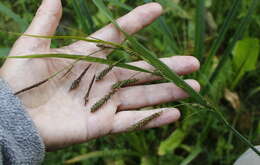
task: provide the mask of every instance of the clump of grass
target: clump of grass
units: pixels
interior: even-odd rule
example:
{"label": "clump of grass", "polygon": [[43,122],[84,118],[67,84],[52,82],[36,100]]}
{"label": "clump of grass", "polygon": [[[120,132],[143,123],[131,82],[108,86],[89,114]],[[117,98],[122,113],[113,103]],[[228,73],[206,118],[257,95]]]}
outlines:
{"label": "clump of grass", "polygon": [[148,124],[153,120],[161,116],[163,112],[163,111],[159,112],[158,112],[151,115],[139,121],[128,128],[127,131],[132,131],[144,128],[147,124]]}
{"label": "clump of grass", "polygon": [[[164,79],[168,80],[170,82],[174,83],[185,91],[195,100],[200,104],[206,109],[209,109],[213,111],[215,116],[231,131],[237,135],[243,142],[259,155],[260,155],[260,151],[259,151],[255,148],[251,142],[242,135],[235,129],[233,128],[225,118],[221,112],[217,109],[217,107],[208,102],[203,96],[198,93],[192,88],[181,78],[174,72],[165,64],[161,61],[158,58],[155,54],[146,48],[139,42],[138,42],[136,38],[128,34],[123,30],[121,28],[115,20],[114,21],[113,15],[108,9],[105,4],[103,0],[93,0],[93,1],[102,13],[125,35],[128,40],[133,51],[137,53],[141,58],[149,63],[153,66],[160,71]],[[256,5],[256,0],[252,1],[253,6],[248,10],[250,11],[245,20],[249,19],[252,13],[253,9]],[[238,39],[240,35],[235,35],[233,42],[237,39]],[[243,25],[248,21],[243,21],[242,25],[241,26]],[[241,34],[240,28],[238,29],[239,33],[236,34]]]}

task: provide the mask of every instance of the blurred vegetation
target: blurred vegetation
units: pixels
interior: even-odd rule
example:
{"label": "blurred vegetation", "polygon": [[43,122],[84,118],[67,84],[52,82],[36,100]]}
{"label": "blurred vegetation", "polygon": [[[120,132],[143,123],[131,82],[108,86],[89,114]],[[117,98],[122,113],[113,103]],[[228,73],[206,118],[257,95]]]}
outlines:
{"label": "blurred vegetation", "polygon": [[[198,79],[203,87],[202,94],[221,111],[230,123],[254,144],[260,144],[260,64],[258,58],[259,53],[260,17],[259,13],[260,5],[257,0],[233,0],[229,1],[221,0],[216,1],[210,0],[196,0],[190,1],[170,0],[156,0],[164,6],[164,14],[150,26],[135,35],[141,43],[161,57],[167,57],[177,55],[195,55],[201,62],[201,71],[184,77]],[[69,159],[78,158],[77,164],[133,165],[137,164],[146,165],[170,165],[179,164],[184,165],[191,164],[195,165],[204,164],[210,165],[219,164],[228,165],[233,163],[248,147],[237,138],[220,122],[209,112],[188,104],[188,100],[161,105],[157,107],[171,107],[178,106],[182,112],[182,119],[175,123],[159,128],[117,135],[112,135],[85,143],[47,154],[44,164],[62,164]],[[57,35],[71,35],[86,36],[110,22],[97,8],[91,0],[68,0],[63,2],[63,18],[57,31]],[[16,32],[23,32],[32,19],[41,1],[37,0],[8,0],[0,3],[0,24],[1,30]],[[151,0],[106,0],[107,7],[113,12],[114,16],[119,17],[125,14],[136,6],[149,2]],[[17,36],[0,33],[0,55],[7,55]],[[67,44],[72,41],[53,41],[52,47],[58,47]],[[111,58],[116,58],[124,54],[116,53]],[[255,11],[249,5],[255,1]],[[253,11],[252,15],[247,19],[248,11]]]}

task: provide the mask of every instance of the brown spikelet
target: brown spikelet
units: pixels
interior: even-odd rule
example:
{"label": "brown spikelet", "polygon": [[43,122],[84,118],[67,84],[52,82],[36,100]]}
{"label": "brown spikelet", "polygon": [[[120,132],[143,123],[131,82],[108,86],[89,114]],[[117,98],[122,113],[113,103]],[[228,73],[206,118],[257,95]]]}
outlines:
{"label": "brown spikelet", "polygon": [[116,62],[109,66],[99,73],[97,77],[96,76],[96,81],[99,81],[103,79],[113,68],[115,66],[119,63],[125,59],[121,59],[117,61]]}
{"label": "brown spikelet", "polygon": [[110,66],[106,68],[102,71],[100,72],[96,78],[96,81],[99,81],[103,79],[113,68],[112,64],[111,66]]}
{"label": "brown spikelet", "polygon": [[141,129],[145,127],[148,123],[157,118],[161,116],[162,112],[163,111],[159,112],[158,112],[151,115],[139,121],[135,124],[134,124],[127,129],[129,131],[131,131]]}
{"label": "brown spikelet", "polygon": [[135,79],[131,79],[120,81],[118,82],[113,85],[112,84],[112,89],[117,89],[125,87],[136,83],[137,81],[138,83],[138,79],[134,78]]}
{"label": "brown spikelet", "polygon": [[85,107],[87,103],[88,103],[89,99],[90,92],[93,86],[95,79],[95,75],[94,75],[89,85],[86,95],[84,97],[84,101]]}
{"label": "brown spikelet", "polygon": [[70,91],[74,90],[78,88],[81,81],[84,76],[89,69],[91,65],[91,63],[89,66],[84,69],[84,70],[76,80],[74,80],[70,88]]}
{"label": "brown spikelet", "polygon": [[128,80],[121,81],[115,84],[111,87],[111,91],[101,99],[97,102],[91,107],[91,112],[95,112],[105,104],[118,90],[120,88],[124,86],[125,86],[129,85],[138,81],[137,79],[133,79],[129,78]]}
{"label": "brown spikelet", "polygon": [[96,44],[97,47],[104,49],[116,49],[116,48],[103,44]]}
{"label": "brown spikelet", "polygon": [[129,55],[137,57],[140,57],[140,55],[136,52],[130,49],[126,48],[123,50],[129,54]]}

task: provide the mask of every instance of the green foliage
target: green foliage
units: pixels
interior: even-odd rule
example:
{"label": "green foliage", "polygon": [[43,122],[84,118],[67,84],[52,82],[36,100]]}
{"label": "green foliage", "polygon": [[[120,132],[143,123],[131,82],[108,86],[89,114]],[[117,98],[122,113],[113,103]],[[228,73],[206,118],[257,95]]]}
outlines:
{"label": "green foliage", "polygon": [[161,155],[165,155],[165,154],[170,152],[174,152],[175,149],[180,146],[180,145],[184,139],[186,134],[185,132],[180,129],[178,129],[174,131],[166,140],[162,141],[159,147],[158,154]]}
{"label": "green foliage", "polygon": [[82,161],[87,159],[101,157],[113,157],[125,155],[135,156],[139,156],[139,153],[127,150],[105,150],[101,151],[96,151],[92,152],[82,155],[75,157],[72,159],[66,161],[65,164],[71,164]]}
{"label": "green foliage", "polygon": [[204,54],[204,44],[205,26],[205,0],[196,0],[196,4],[197,4],[196,8],[196,12],[195,17],[196,15],[195,22],[196,20],[195,26],[196,24],[195,31],[195,49],[194,56],[198,58],[201,61]]}

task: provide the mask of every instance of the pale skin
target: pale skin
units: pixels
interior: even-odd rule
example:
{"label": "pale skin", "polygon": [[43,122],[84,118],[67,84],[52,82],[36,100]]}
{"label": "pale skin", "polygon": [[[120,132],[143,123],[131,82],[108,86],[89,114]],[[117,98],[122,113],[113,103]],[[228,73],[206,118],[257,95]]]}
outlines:
{"label": "pale skin", "polygon": [[[109,134],[124,132],[136,122],[157,112],[163,111],[160,117],[155,119],[147,124],[145,128],[157,127],[174,122],[180,117],[179,109],[171,108],[144,110],[137,110],[140,108],[182,99],[187,97],[186,93],[175,85],[171,83],[164,83],[152,85],[141,85],[145,82],[149,82],[160,78],[143,73],[138,74],[134,77],[140,80],[137,84],[121,89],[104,105],[96,113],[91,113],[90,109],[92,105],[110,91],[112,85],[118,81],[127,79],[132,76],[136,72],[118,68],[114,68],[103,80],[95,83],[89,97],[89,101],[85,107],[83,99],[89,84],[94,74],[99,72],[106,66],[98,64],[94,64],[82,79],[79,88],[73,91],[69,92],[71,84],[90,63],[85,62],[78,62],[69,75],[62,79],[58,76],[47,83],[39,87],[21,94],[19,96],[24,105],[26,110],[34,122],[48,150],[59,148],[73,144],[80,143]],[[70,64],[72,61],[64,59],[8,59],[0,71],[0,75],[10,86],[14,92],[18,91],[35,83],[45,79],[51,74]],[[50,49],[51,40],[22,36],[15,43],[9,56],[15,56],[45,53],[58,53],[83,54],[85,55],[100,49],[94,43],[90,43],[79,41],[67,46],[57,49]],[[36,35],[54,35],[62,14],[62,6],[60,0],[43,0],[42,4],[31,24],[25,33]],[[132,35],[154,21],[162,12],[162,7],[156,3],[150,3],[138,7],[126,15],[116,20],[122,29]],[[175,57],[161,59],[171,68],[180,75],[188,74],[198,70],[199,66],[198,60],[190,56],[173,56]],[[112,25],[108,25],[91,35],[92,36],[103,40],[120,43],[124,41],[124,36]],[[132,64],[153,71],[153,67],[142,61],[131,63]],[[186,80],[189,85],[199,92],[200,87],[196,80]],[[98,57],[104,57],[110,52],[106,50],[94,55]]]}

